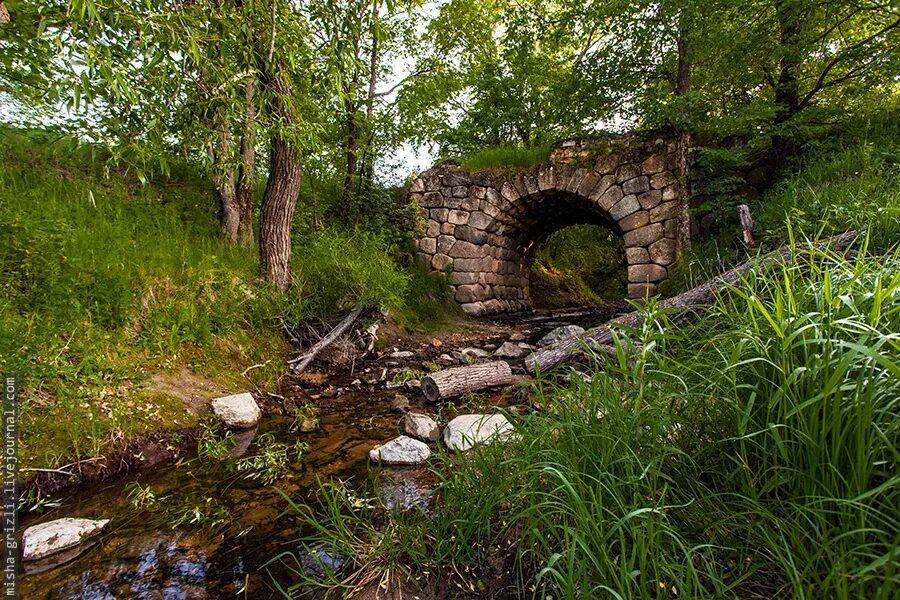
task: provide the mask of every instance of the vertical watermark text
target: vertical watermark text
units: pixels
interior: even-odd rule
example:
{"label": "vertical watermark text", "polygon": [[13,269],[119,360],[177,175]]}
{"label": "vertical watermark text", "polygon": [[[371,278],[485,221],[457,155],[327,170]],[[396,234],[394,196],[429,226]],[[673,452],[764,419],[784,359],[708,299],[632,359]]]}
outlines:
{"label": "vertical watermark text", "polygon": [[16,537],[17,523],[17,501],[16,484],[18,464],[17,443],[17,402],[18,384],[16,375],[6,374],[3,377],[3,430],[4,440],[2,465],[3,497],[3,510],[4,556],[2,598],[15,600],[17,596],[17,585],[19,550]]}

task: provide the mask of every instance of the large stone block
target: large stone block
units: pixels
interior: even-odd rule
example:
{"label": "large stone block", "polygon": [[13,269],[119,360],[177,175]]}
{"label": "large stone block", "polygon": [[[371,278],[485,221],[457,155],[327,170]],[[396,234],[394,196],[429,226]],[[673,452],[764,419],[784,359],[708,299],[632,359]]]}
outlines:
{"label": "large stone block", "polygon": [[480,199],[484,199],[487,193],[488,188],[480,185],[476,185],[469,188],[469,196],[473,198]]}
{"label": "large stone block", "polygon": [[456,170],[452,171],[447,171],[440,176],[441,182],[445,187],[466,186],[472,184],[471,177],[467,172],[460,170]]}
{"label": "large stone block", "polygon": [[662,201],[662,192],[659,190],[651,190],[638,195],[638,200],[644,210],[649,210],[659,205]]}
{"label": "large stone block", "polygon": [[675,201],[671,201],[669,202],[665,202],[652,209],[650,212],[650,218],[651,222],[655,223],[664,221],[668,219],[677,217],[680,209],[679,203]]}
{"label": "large stone block", "polygon": [[650,283],[662,281],[667,278],[667,271],[665,267],[652,263],[650,264],[644,264],[630,265],[628,268],[628,279],[630,283]]}
{"label": "large stone block", "polygon": [[619,166],[619,167],[616,173],[616,177],[617,183],[622,183],[628,180],[632,179],[641,175],[641,169],[639,164],[628,164]]}
{"label": "large stone block", "polygon": [[461,285],[456,287],[455,298],[458,302],[466,303],[482,301],[487,298],[487,290],[480,284],[473,284],[469,285]]}
{"label": "large stone block", "polygon": [[499,191],[501,196],[509,202],[514,202],[519,199],[519,195],[512,183],[509,181],[505,181],[501,186]]}
{"label": "large stone block", "polygon": [[455,285],[465,285],[478,283],[481,274],[477,272],[463,272],[455,270],[452,275],[452,283]]}
{"label": "large stone block", "polygon": [[678,197],[678,187],[675,185],[671,185],[662,189],[662,200],[667,201],[676,200]]}
{"label": "large stone block", "polygon": [[419,249],[423,252],[430,254],[434,254],[436,251],[436,239],[432,237],[427,237],[419,240]]}
{"label": "large stone block", "polygon": [[445,208],[435,208],[429,210],[429,214],[430,218],[436,221],[441,222],[447,222],[449,214],[449,210]]}
{"label": "large stone block", "polygon": [[480,210],[483,202],[479,199],[469,196],[462,199],[459,208],[463,210],[471,212],[472,211]]}
{"label": "large stone block", "polygon": [[483,256],[482,246],[465,241],[457,240],[453,245],[448,253],[449,256],[453,258],[478,258]]}
{"label": "large stone block", "polygon": [[642,173],[646,175],[652,175],[664,171],[667,167],[666,157],[663,155],[656,155],[648,158],[641,164]]}
{"label": "large stone block", "polygon": [[619,157],[615,154],[608,154],[597,159],[594,165],[594,170],[599,173],[604,175],[611,174],[615,174],[619,163]]}
{"label": "large stone block", "polygon": [[448,254],[451,247],[455,244],[456,240],[455,236],[451,235],[439,235],[436,241],[436,252],[446,254]]}
{"label": "large stone block", "polygon": [[641,208],[636,196],[634,195],[626,195],[616,203],[613,207],[609,209],[609,214],[614,220],[618,221],[636,212]]}
{"label": "large stone block", "polygon": [[614,185],[616,180],[615,175],[604,175],[591,192],[588,197],[589,200],[598,204],[600,198]]}
{"label": "large stone block", "polygon": [[456,229],[454,235],[458,240],[462,240],[466,242],[470,242],[474,244],[484,244],[488,242],[490,234],[482,230],[475,229],[466,225],[456,226]]}
{"label": "large stone block", "polygon": [[647,176],[641,176],[625,181],[622,185],[623,192],[627,195],[643,193],[650,189],[650,182]]}
{"label": "large stone block", "polygon": [[665,171],[651,176],[650,182],[653,189],[662,189],[675,183],[677,178],[669,171]]}
{"label": "large stone block", "polygon": [[442,223],[440,229],[440,233],[444,235],[454,235],[455,231],[456,225],[449,223]]}
{"label": "large stone block", "polygon": [[625,232],[647,225],[649,222],[649,213],[646,211],[640,210],[619,220],[618,225],[624,233]]}
{"label": "large stone block", "polygon": [[589,170],[582,168],[577,168],[572,174],[565,186],[565,191],[572,193],[576,193],[581,183],[588,174]]}
{"label": "large stone block", "polygon": [[[674,218],[668,220],[664,222],[664,234],[666,238],[677,239],[678,235],[678,219]],[[693,228],[697,219],[692,217],[692,226]],[[692,230],[691,235],[695,235],[697,233]]]}
{"label": "large stone block", "polygon": [[436,238],[440,233],[440,226],[441,224],[436,221],[430,219],[426,221],[425,228],[424,236],[429,237]]}
{"label": "large stone block", "polygon": [[415,193],[420,193],[425,191],[425,186],[424,182],[421,178],[417,178],[411,183],[410,188],[410,192]]}
{"label": "large stone block", "polygon": [[553,165],[542,165],[538,167],[537,182],[539,191],[545,191],[555,187],[555,170]]}
{"label": "large stone block", "polygon": [[556,165],[554,168],[555,179],[553,189],[558,190],[565,190],[575,170],[574,168],[569,165]]}
{"label": "large stone block", "polygon": [[667,266],[675,262],[677,250],[677,244],[674,239],[664,238],[655,242],[648,247],[649,254],[653,262],[663,266]]}
{"label": "large stone block", "polygon": [[461,304],[461,309],[467,314],[471,316],[481,316],[485,314],[484,305],[480,302],[476,302],[472,303],[465,303]]}
{"label": "large stone block", "polygon": [[627,287],[628,289],[628,296],[632,299],[640,299],[650,297],[656,295],[657,286],[653,283],[629,283]]}
{"label": "large stone block", "polygon": [[589,197],[598,184],[602,181],[602,176],[593,171],[589,171],[584,177],[576,190],[576,194],[585,198]]}
{"label": "large stone block", "polygon": [[435,254],[431,261],[432,267],[436,270],[443,271],[453,264],[453,259],[445,254]]}
{"label": "large stone block", "polygon": [[533,195],[539,192],[538,186],[538,182],[537,177],[534,173],[527,172],[523,174],[523,181],[525,185],[526,193],[530,195]]}
{"label": "large stone block", "polygon": [[476,211],[471,213],[468,217],[467,224],[471,227],[483,230],[488,228],[493,221],[493,220],[490,216],[483,212]]}
{"label": "large stone block", "polygon": [[450,210],[447,221],[455,225],[463,225],[467,223],[469,215],[469,213],[465,211],[459,210]]}
{"label": "large stone block", "polygon": [[663,237],[663,228],[661,224],[655,223],[624,233],[624,239],[626,247],[646,247]]}
{"label": "large stone block", "polygon": [[452,196],[456,198],[463,198],[467,196],[468,192],[468,188],[464,186],[456,186],[452,188]]}
{"label": "large stone block", "polygon": [[609,211],[617,202],[623,198],[624,194],[620,186],[616,185],[609,188],[597,201],[599,206],[604,210]]}
{"label": "large stone block", "polygon": [[633,248],[626,248],[626,258],[629,265],[642,264],[650,263],[651,262],[649,253],[647,249],[642,247],[637,247]]}

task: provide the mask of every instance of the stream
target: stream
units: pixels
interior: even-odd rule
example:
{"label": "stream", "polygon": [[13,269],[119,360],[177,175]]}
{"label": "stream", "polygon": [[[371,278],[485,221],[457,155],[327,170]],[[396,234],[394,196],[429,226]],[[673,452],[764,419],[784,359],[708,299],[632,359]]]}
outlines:
{"label": "stream", "polygon": [[[438,413],[411,385],[389,388],[378,378],[390,364],[381,359],[357,366],[357,374],[334,375],[328,382],[331,395],[300,387],[291,380],[280,393],[287,398],[316,403],[319,428],[305,434],[292,430],[293,418],[264,415],[258,429],[239,438],[235,451],[251,457],[264,440],[293,444],[300,437],[309,447],[273,484],[265,484],[228,469],[225,461],[195,458],[151,472],[62,495],[63,505],[39,515],[20,515],[20,529],[64,516],[112,520],[98,540],[73,559],[38,570],[28,565],[19,580],[19,597],[34,599],[130,599],[281,598],[274,581],[287,588],[297,577],[280,562],[264,567],[272,557],[289,550],[300,557],[304,552],[297,539],[304,534],[300,520],[278,489],[299,503],[314,506],[318,480],[343,480],[361,497],[371,497],[375,488],[387,506],[427,505],[432,478],[427,467],[376,467],[369,462],[368,451],[403,432],[403,412],[396,407],[398,391],[404,393],[413,412]],[[464,345],[487,348],[498,346],[516,332],[532,344],[553,328],[566,324],[592,325],[610,319],[610,311],[569,310],[491,322],[488,335]],[[151,490],[164,506],[178,507],[182,522],[174,526],[160,510],[134,508],[135,480],[143,490]],[[430,360],[418,352],[409,362],[389,366],[395,372],[404,368],[420,368]],[[487,403],[502,406],[513,402],[509,395],[497,391],[486,394]],[[202,523],[219,518],[214,528],[189,522],[198,512]],[[441,414],[444,419],[455,415],[453,407]],[[446,346],[437,353],[450,352]]]}

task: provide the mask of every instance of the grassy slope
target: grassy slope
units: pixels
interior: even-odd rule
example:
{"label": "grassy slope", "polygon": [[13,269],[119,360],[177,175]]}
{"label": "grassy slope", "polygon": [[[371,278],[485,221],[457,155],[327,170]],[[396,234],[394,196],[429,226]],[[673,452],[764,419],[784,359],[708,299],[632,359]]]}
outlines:
{"label": "grassy slope", "polygon": [[[102,454],[112,443],[145,432],[194,424],[198,418],[173,394],[210,396],[202,387],[228,391],[273,387],[282,375],[289,348],[281,336],[279,323],[331,317],[357,303],[391,309],[398,323],[409,331],[433,331],[460,314],[444,281],[423,268],[400,269],[394,259],[395,249],[379,234],[330,228],[316,233],[298,223],[292,255],[294,285],[287,294],[275,294],[259,279],[256,250],[237,248],[220,242],[208,183],[185,166],[144,186],[124,172],[105,173],[93,150],[44,133],[0,129],[0,370],[17,373],[22,377],[20,451],[24,467],[52,467],[75,458]],[[163,385],[149,383],[155,374],[169,375]]]}
{"label": "grassy slope", "polygon": [[[254,253],[219,243],[207,182],[186,175],[145,185],[117,172],[105,178],[86,150],[47,136],[6,131],[0,137],[0,270],[3,274],[0,302],[0,367],[22,377],[20,451],[23,467],[52,466],[74,457],[100,454],[116,439],[163,427],[189,425],[197,420],[177,398],[142,386],[153,372],[178,373],[184,366],[226,390],[270,385],[279,375],[287,347],[259,311],[262,307]],[[241,369],[270,360],[269,364],[242,378]]]}

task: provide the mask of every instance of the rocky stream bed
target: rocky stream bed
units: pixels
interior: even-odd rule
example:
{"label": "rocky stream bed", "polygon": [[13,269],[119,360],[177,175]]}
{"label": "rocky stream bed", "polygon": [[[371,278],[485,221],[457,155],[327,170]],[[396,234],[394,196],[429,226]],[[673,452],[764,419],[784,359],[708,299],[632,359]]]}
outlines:
{"label": "rocky stream bed", "polygon": [[[287,550],[304,555],[297,541],[304,532],[281,492],[301,503],[314,506],[317,480],[341,479],[363,499],[377,491],[386,507],[428,507],[433,479],[426,462],[436,444],[459,444],[447,422],[466,425],[466,413],[479,412],[489,415],[502,406],[512,412],[531,410],[513,390],[490,390],[466,406],[465,399],[439,405],[427,403],[413,375],[433,368],[486,360],[509,359],[514,373],[523,374],[521,357],[550,331],[573,325],[589,326],[609,319],[611,311],[565,310],[481,323],[474,330],[410,342],[406,347],[393,347],[340,373],[310,373],[289,379],[280,393],[262,401],[263,413],[256,428],[238,432],[229,460],[186,458],[155,470],[56,494],[63,503],[58,508],[19,516],[22,530],[66,518],[106,521],[86,542],[36,561],[27,561],[20,582],[20,597],[38,599],[87,598],[280,598],[274,580],[285,586],[295,581],[290,571],[277,564],[263,567],[274,556]],[[228,467],[228,461],[256,454],[264,443],[293,447],[299,440],[305,445],[301,454],[272,482],[251,478]],[[378,465],[389,448],[381,445],[406,435],[399,445],[413,453],[415,466]],[[301,403],[315,408],[315,422],[297,424],[287,407]],[[318,560],[310,560],[310,568],[319,568]]]}

